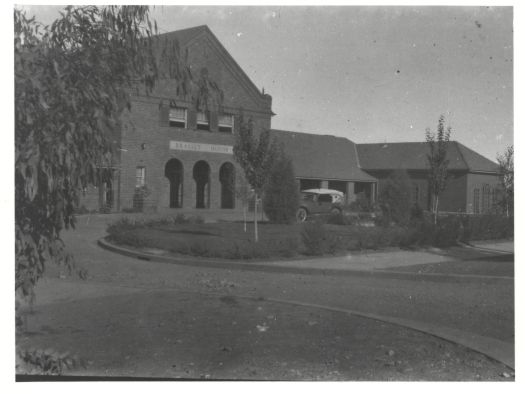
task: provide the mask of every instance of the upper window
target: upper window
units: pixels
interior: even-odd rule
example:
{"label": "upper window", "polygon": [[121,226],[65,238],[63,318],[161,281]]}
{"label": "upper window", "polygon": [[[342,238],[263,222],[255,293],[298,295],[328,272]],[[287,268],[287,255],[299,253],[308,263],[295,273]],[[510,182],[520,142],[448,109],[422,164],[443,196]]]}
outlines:
{"label": "upper window", "polygon": [[204,130],[209,131],[210,129],[210,124],[208,114],[205,112],[198,111],[200,112],[197,112],[197,129],[200,130]]}
{"label": "upper window", "polygon": [[136,167],[136,187],[141,187],[145,185],[145,167],[139,166],[140,167]]}
{"label": "upper window", "polygon": [[230,114],[221,114],[223,115],[219,115],[218,122],[218,128],[220,132],[231,133],[233,133],[234,121],[234,116]]}
{"label": "upper window", "polygon": [[170,108],[169,117],[169,126],[173,127],[186,128],[187,120],[187,110],[184,108],[174,107],[176,108]]}

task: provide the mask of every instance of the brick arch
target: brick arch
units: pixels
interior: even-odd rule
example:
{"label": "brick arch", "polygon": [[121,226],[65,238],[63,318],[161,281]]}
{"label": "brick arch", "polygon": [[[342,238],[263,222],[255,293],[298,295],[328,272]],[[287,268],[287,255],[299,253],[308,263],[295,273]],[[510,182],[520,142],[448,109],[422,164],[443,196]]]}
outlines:
{"label": "brick arch", "polygon": [[230,162],[226,162],[221,165],[219,172],[219,179],[221,186],[221,208],[226,209],[231,209],[235,208],[235,169],[234,165]]}
{"label": "brick arch", "polygon": [[183,190],[184,168],[182,162],[176,158],[172,158],[166,163],[165,168],[165,177],[169,179],[170,184],[169,195],[169,208],[181,208],[183,201]]}
{"label": "brick arch", "polygon": [[196,204],[196,208],[209,208],[210,204],[210,176],[211,170],[210,166],[207,161],[203,160],[199,160],[194,164],[193,169],[193,178],[195,182],[196,186],[195,198]]}

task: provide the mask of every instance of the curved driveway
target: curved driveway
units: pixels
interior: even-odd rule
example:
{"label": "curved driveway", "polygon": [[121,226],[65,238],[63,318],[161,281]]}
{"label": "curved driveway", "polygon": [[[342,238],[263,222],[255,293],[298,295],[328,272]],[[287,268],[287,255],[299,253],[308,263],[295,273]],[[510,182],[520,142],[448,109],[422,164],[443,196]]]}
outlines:
{"label": "curved driveway", "polygon": [[77,230],[64,233],[66,244],[74,252],[77,264],[87,269],[91,281],[109,282],[122,286],[207,292],[226,292],[233,295],[259,297],[326,306],[332,308],[349,310],[396,319],[404,319],[417,322],[423,326],[434,325],[447,329],[495,339],[512,345],[514,341],[514,287],[511,281],[488,283],[483,282],[457,283],[361,276],[309,275],[300,274],[233,270],[149,262],[116,254],[102,249],[96,245],[96,240],[105,235],[105,221],[114,220],[112,216],[80,216]]}

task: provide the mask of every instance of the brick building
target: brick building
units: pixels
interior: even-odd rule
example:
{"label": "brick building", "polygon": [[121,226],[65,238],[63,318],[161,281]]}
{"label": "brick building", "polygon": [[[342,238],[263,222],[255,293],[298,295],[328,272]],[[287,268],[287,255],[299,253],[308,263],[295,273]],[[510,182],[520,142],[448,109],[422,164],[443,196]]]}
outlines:
{"label": "brick building", "polygon": [[[153,92],[147,95],[138,90],[131,92],[132,109],[123,114],[123,126],[111,137],[118,153],[113,166],[101,169],[102,183],[99,187],[86,190],[79,205],[91,210],[120,211],[133,208],[137,202],[137,191],[147,186],[148,192],[144,208],[158,211],[185,210],[242,210],[242,203],[234,192],[240,188],[242,170],[233,158],[234,136],[239,127],[241,114],[253,120],[255,133],[268,128],[292,159],[301,190],[312,188],[333,188],[344,192],[349,203],[357,193],[364,193],[372,202],[377,197],[377,180],[383,179],[391,168],[408,168],[417,186],[417,199],[423,201],[427,199],[424,144],[404,144],[414,150],[409,155],[383,148],[381,144],[355,144],[346,138],[293,132],[271,129],[272,109],[272,97],[259,90],[230,55],[207,26],[199,26],[162,35],[168,42],[178,42],[182,53],[187,53],[187,62],[197,83],[214,84],[222,91],[221,100],[211,97],[206,112],[197,108],[191,86],[187,95],[181,97],[176,79],[160,80]],[[495,164],[456,142],[453,151],[455,159],[448,202],[444,203],[449,210],[470,212],[481,211],[486,201],[486,184],[493,189],[496,182]],[[400,157],[416,155],[413,163],[398,162]]]}
{"label": "brick building", "polygon": [[[447,183],[446,187],[440,196],[439,206],[441,211],[450,212],[485,213],[489,211],[496,200],[498,191],[500,187],[500,179],[498,171],[498,165],[456,141],[450,141],[446,155],[449,161]],[[412,200],[424,209],[429,209],[431,201],[429,193],[428,176],[429,167],[427,157],[430,151],[427,142],[409,142],[407,143],[391,143],[357,144],[361,167],[368,173],[378,179],[378,193],[381,193],[382,186],[393,170],[405,170],[412,183]]]}

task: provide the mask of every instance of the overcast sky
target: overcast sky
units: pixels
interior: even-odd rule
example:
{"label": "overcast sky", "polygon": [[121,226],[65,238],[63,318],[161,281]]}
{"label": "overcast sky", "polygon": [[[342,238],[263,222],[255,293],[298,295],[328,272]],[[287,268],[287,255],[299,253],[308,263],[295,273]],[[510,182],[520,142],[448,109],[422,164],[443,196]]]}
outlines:
{"label": "overcast sky", "polygon": [[[423,141],[426,127],[435,131],[439,115],[444,113],[453,130],[451,137],[493,160],[513,142],[513,24],[512,8],[507,7],[196,7],[158,6],[151,12],[162,32],[207,24],[255,84],[273,96],[273,128],[314,133],[344,136],[356,142],[376,142]],[[50,23],[57,15],[57,8],[47,6],[27,7],[41,22]]]}

